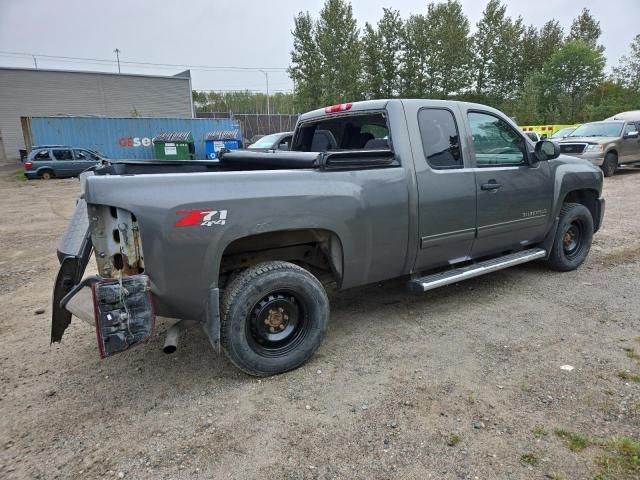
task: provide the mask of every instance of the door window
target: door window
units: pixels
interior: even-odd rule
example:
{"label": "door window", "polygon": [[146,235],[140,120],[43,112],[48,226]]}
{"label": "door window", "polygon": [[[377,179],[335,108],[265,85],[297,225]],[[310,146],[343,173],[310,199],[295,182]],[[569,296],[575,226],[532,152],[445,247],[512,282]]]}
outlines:
{"label": "door window", "polygon": [[84,161],[94,161],[98,160],[98,157],[94,154],[88,151],[84,150],[74,150],[75,155],[77,160]]}
{"label": "door window", "polygon": [[633,123],[628,123],[625,127],[623,133],[623,135],[627,135],[628,133],[636,131],[636,125]]}
{"label": "door window", "polygon": [[450,169],[463,168],[463,161],[460,146],[459,134],[453,114],[447,109],[425,108],[420,110],[418,114],[418,120],[421,136],[424,154],[429,165],[435,169]]}
{"label": "door window", "polygon": [[58,160],[73,160],[73,158],[71,150],[63,149],[65,150],[53,150],[53,154],[55,159]]}
{"label": "door window", "polygon": [[468,116],[476,157],[477,167],[490,167],[512,165],[521,165],[526,163],[526,151],[523,137],[519,134],[505,121],[495,116],[486,113],[470,112]]}
{"label": "door window", "polygon": [[287,136],[283,138],[282,138],[277,147],[279,150],[288,151],[290,148],[292,137],[293,136]]}

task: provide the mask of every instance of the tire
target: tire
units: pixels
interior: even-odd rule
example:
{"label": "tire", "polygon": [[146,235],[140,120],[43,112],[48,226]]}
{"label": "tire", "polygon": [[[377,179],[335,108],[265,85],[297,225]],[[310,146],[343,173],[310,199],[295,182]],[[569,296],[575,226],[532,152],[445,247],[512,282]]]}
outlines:
{"label": "tire", "polygon": [[258,264],[243,271],[230,282],[222,296],[221,342],[224,352],[233,364],[250,375],[263,376],[278,374],[297,368],[308,360],[320,345],[326,333],[330,312],[329,303],[326,292],[319,280],[308,271],[291,263],[279,261],[271,261]]}
{"label": "tire", "polygon": [[618,156],[614,153],[611,152],[606,154],[602,167],[601,167],[603,171],[604,177],[610,177],[614,175],[616,171],[618,164]]}
{"label": "tire", "polygon": [[553,244],[551,254],[547,262],[552,269],[565,272],[577,269],[583,263],[587,256],[591,246],[593,235],[593,219],[589,210],[583,204],[567,203],[563,205],[560,214],[560,218]]}
{"label": "tire", "polygon": [[39,174],[40,178],[44,180],[48,180],[54,177],[55,176],[53,172],[54,171],[46,170],[44,171],[43,171]]}

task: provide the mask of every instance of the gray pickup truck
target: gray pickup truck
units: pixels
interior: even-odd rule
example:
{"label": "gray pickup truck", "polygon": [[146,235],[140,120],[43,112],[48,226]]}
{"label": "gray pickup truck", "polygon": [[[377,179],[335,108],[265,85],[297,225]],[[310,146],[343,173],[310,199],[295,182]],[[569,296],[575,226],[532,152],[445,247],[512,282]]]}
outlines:
{"label": "gray pickup truck", "polygon": [[[252,375],[270,375],[296,368],[312,356],[326,333],[329,319],[329,303],[324,285],[335,284],[339,290],[404,276],[412,290],[421,292],[533,260],[544,260],[554,270],[567,271],[581,266],[589,251],[593,235],[601,226],[604,210],[601,170],[585,160],[560,155],[558,143],[544,140],[533,145],[505,114],[483,105],[445,101],[393,99],[335,105],[300,116],[289,152],[222,152],[220,162],[153,162],[115,161],[81,177],[81,199],[57,250],[61,266],[55,283],[51,340],[59,342],[73,314],[95,326],[101,357],[112,355],[147,339],[154,331],[156,315],[181,320],[169,329],[165,345],[167,351],[175,350],[177,333],[186,320],[199,322],[215,350],[222,350],[237,367]],[[337,144],[318,152],[311,151],[316,130],[330,131]],[[93,250],[99,275],[82,277]]]}
{"label": "gray pickup truck", "polygon": [[574,130],[571,134],[560,141],[560,151],[565,154],[585,159],[600,167],[603,171],[606,178],[614,175],[618,165],[635,163],[640,162],[640,111],[636,117],[618,120],[609,120],[584,124]]}

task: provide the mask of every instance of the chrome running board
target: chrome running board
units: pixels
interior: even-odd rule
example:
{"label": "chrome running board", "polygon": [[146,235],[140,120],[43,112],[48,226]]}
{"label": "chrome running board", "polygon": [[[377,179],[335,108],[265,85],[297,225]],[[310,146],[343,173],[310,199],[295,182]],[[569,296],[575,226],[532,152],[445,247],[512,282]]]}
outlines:
{"label": "chrome running board", "polygon": [[513,266],[524,263],[543,258],[546,256],[546,250],[539,248],[534,248],[523,251],[507,255],[476,263],[468,266],[441,272],[415,279],[410,282],[411,289],[416,291],[423,292],[443,286],[448,285],[496,271]]}

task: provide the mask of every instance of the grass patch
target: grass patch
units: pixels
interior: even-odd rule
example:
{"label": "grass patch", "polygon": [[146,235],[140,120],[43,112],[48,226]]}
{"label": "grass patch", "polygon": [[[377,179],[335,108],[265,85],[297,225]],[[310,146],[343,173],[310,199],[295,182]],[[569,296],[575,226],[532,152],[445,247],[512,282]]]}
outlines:
{"label": "grass patch", "polygon": [[633,382],[640,383],[640,374],[634,374],[624,371],[618,373],[618,377],[623,380]]}
{"label": "grass patch", "polygon": [[602,470],[599,474],[601,480],[628,480],[640,478],[640,442],[623,437],[614,439],[607,442],[599,443],[600,446],[607,451],[607,455],[597,458],[596,462]]}
{"label": "grass patch", "polygon": [[624,348],[625,353],[627,357],[632,359],[639,360],[640,360],[640,353],[638,353],[633,349],[635,348]]}
{"label": "grass patch", "polygon": [[574,451],[578,451],[582,450],[588,446],[593,446],[598,447],[605,452],[602,456],[597,457],[595,461],[599,468],[597,475],[592,480],[631,480],[640,478],[640,441],[636,441],[625,437],[613,438],[608,440],[598,439],[591,439],[581,434],[557,429],[559,430],[555,430],[556,435],[564,440],[568,448]]}
{"label": "grass patch", "polygon": [[27,179],[24,174],[24,170],[20,169],[16,171],[14,176],[16,181],[22,182],[26,182],[27,180]]}
{"label": "grass patch", "polygon": [[540,425],[536,425],[532,430],[532,433],[537,437],[541,437],[546,436],[549,434],[548,433],[544,428],[544,427]]}
{"label": "grass patch", "polygon": [[566,430],[556,429],[555,434],[559,437],[564,440],[568,448],[573,451],[581,451],[589,445],[589,439],[585,436],[579,433],[564,431]]}
{"label": "grass patch", "polygon": [[462,441],[461,437],[457,434],[450,434],[447,439],[446,444],[451,447],[453,447],[457,445]]}
{"label": "grass patch", "polygon": [[521,454],[520,460],[523,464],[534,466],[538,465],[539,461],[539,459],[535,454],[531,453],[526,453],[522,455]]}
{"label": "grass patch", "polygon": [[634,411],[640,413],[640,403],[636,403],[632,408]]}

